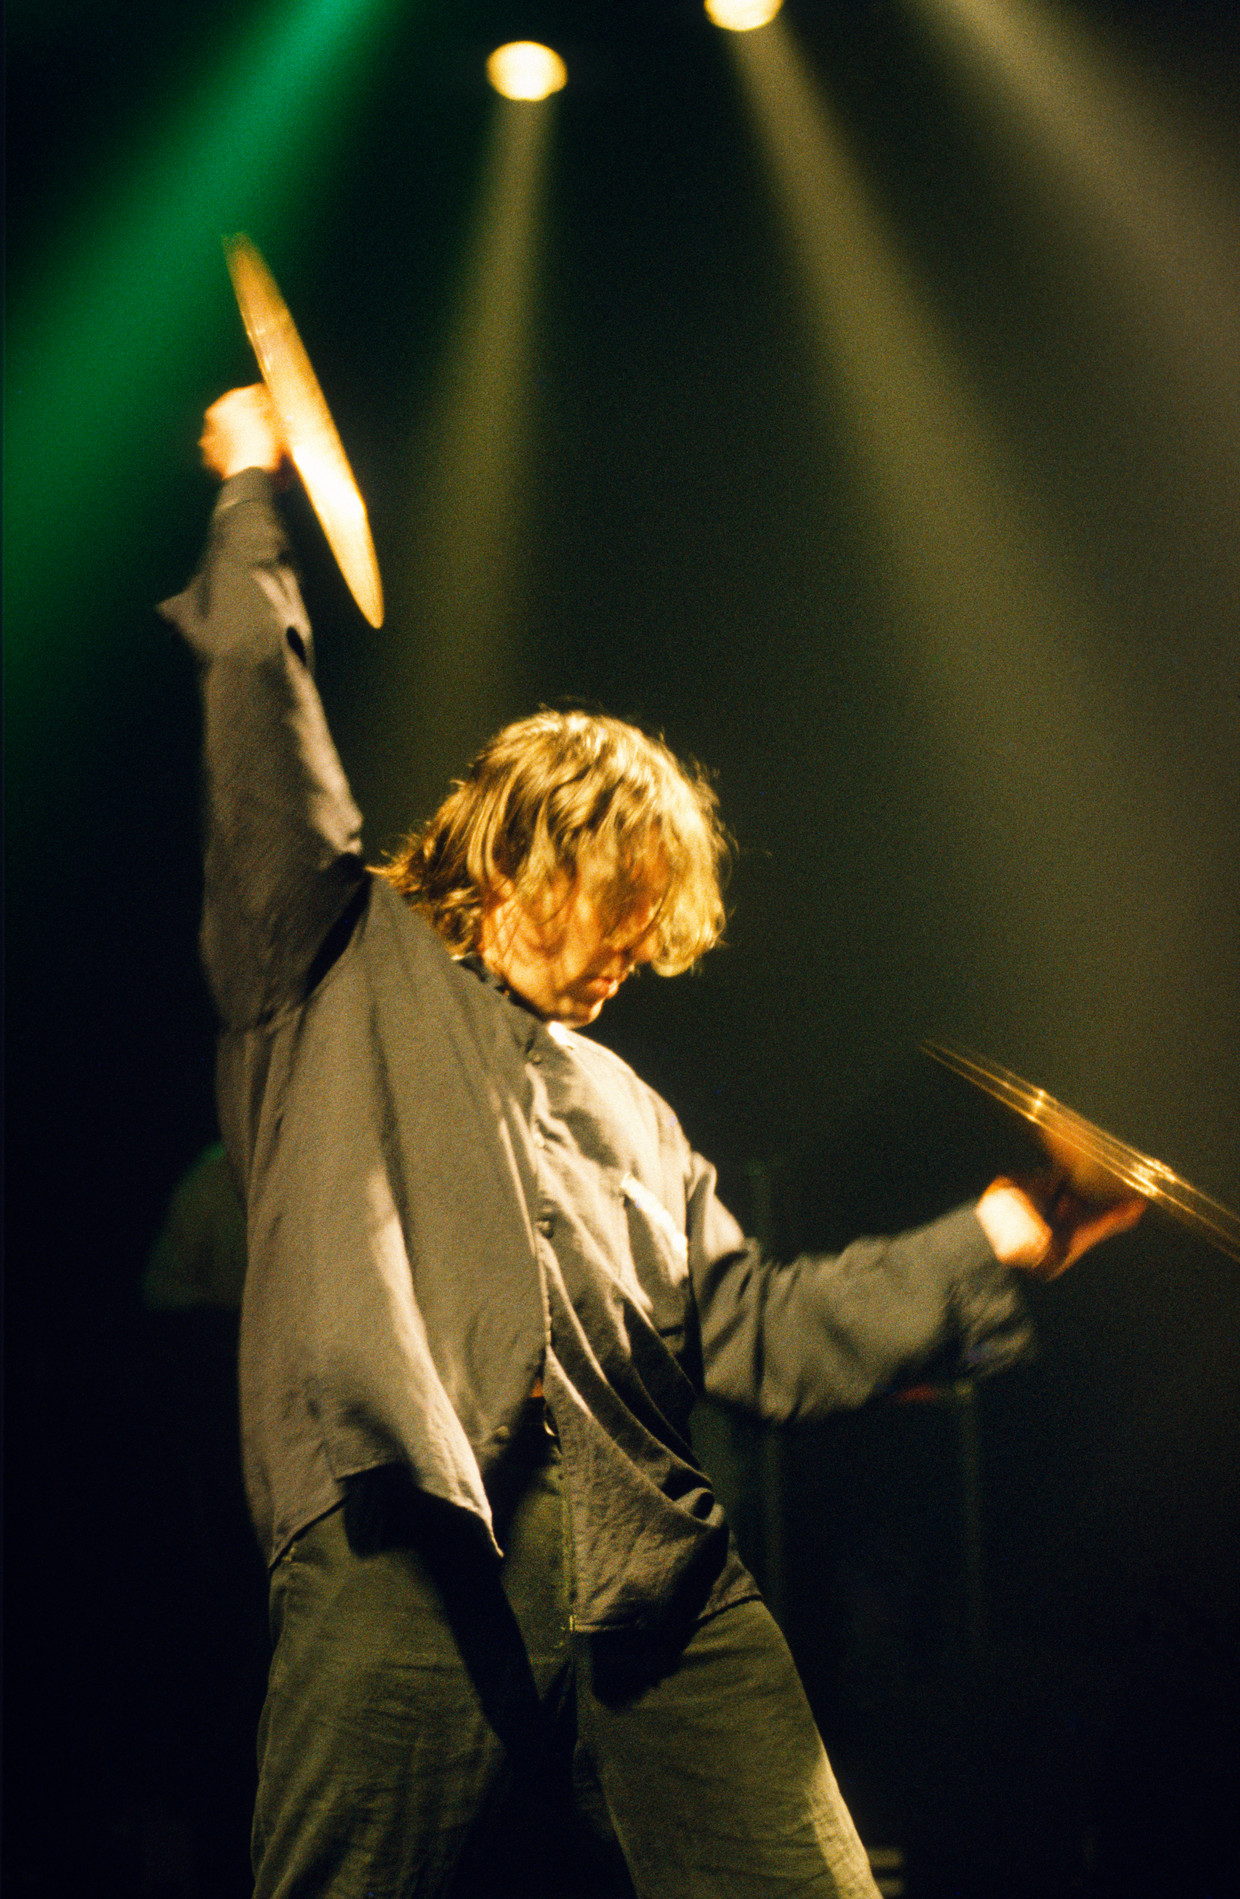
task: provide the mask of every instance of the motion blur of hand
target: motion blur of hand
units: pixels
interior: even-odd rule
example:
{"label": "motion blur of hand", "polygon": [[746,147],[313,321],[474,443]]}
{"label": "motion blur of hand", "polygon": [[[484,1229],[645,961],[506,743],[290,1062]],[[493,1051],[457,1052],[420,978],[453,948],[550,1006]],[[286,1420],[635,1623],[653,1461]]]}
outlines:
{"label": "motion blur of hand", "polygon": [[998,1257],[1005,1264],[1047,1279],[1055,1278],[1097,1244],[1136,1225],[1147,1203],[1137,1196],[1106,1204],[1077,1195],[1058,1170],[1048,1170],[1014,1179],[1001,1178],[992,1183],[977,1205],[976,1213]]}
{"label": "motion blur of hand", "polygon": [[273,402],[264,384],[260,383],[228,391],[207,409],[199,444],[203,465],[222,480],[249,468],[259,468],[275,474],[287,456],[288,448]]}

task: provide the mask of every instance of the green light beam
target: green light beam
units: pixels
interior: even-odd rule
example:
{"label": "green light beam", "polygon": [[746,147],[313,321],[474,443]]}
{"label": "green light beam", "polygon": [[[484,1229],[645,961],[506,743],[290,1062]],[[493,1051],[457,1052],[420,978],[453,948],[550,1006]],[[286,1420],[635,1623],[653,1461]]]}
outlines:
{"label": "green light beam", "polygon": [[26,687],[41,670],[43,683],[73,658],[64,643],[87,639],[96,587],[120,535],[139,533],[142,512],[167,465],[168,443],[150,441],[152,418],[176,406],[168,400],[198,385],[224,347],[233,314],[219,245],[222,231],[279,225],[283,236],[311,213],[315,184],[346,127],[360,112],[365,65],[382,51],[384,17],[396,13],[396,0],[284,0],[222,58],[189,103],[162,116],[92,203],[85,192],[75,230],[61,229],[11,314],[8,345],[6,436],[6,538],[10,680]]}

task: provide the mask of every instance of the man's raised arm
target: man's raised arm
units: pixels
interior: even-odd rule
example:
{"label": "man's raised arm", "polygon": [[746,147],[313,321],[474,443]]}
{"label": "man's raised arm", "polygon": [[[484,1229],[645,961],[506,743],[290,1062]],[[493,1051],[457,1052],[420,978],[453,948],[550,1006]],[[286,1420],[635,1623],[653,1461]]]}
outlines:
{"label": "man's raised arm", "polygon": [[205,722],[207,845],[202,947],[216,1006],[228,1026],[247,1027],[302,999],[319,968],[327,937],[364,890],[359,820],[313,684],[311,633],[274,499],[273,479],[286,451],[266,390],[260,386],[231,391],[208,410],[201,442],[204,464],[222,479],[203,563],[187,589],[159,609],[182,632],[200,663]]}

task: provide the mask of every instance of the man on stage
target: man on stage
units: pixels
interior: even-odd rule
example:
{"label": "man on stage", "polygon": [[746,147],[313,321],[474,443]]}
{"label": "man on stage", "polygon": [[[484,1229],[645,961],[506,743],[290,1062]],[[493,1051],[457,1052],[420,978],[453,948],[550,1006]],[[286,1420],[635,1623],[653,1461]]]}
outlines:
{"label": "man on stage", "polygon": [[783,1641],[742,1564],[688,1436],[689,1410],[702,1392],[783,1422],[854,1404],[947,1349],[968,1369],[993,1369],[1023,1351],[1028,1329],[1013,1269],[1056,1270],[1137,1216],[1137,1204],[1105,1212],[1007,1183],[920,1231],[777,1265],[744,1239],[668,1107],[616,1057],[581,1033],[639,964],[670,976],[691,966],[720,937],[724,840],[710,788],[658,743],[615,719],[541,712],[493,738],[424,830],[381,872],[365,867],[356,813],[312,682],[311,637],[272,493],[285,444],[262,388],[230,392],[208,412],[202,455],[222,484],[202,570],[166,608],[200,661],[206,723],[208,830],[203,950],[223,1029],[218,1070],[222,1132],[246,1199],[249,1243],[240,1368],[247,1490],[270,1570],[274,1654],[261,1732],[254,1856],[259,1899],[640,1895],[642,1899],[776,1899],[876,1891]]}

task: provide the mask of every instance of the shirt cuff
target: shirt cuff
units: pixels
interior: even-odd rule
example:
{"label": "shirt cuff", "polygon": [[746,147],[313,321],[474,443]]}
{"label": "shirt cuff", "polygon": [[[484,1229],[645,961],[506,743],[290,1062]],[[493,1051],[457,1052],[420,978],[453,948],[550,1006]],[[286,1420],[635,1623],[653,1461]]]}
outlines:
{"label": "shirt cuff", "polygon": [[274,508],[275,493],[273,481],[269,472],[256,466],[238,472],[222,482],[213,511],[213,520],[217,521],[229,510],[242,502],[257,501]]}
{"label": "shirt cuff", "polygon": [[945,1218],[944,1225],[954,1241],[955,1268],[951,1298],[954,1320],[960,1342],[959,1364],[966,1374],[990,1374],[1027,1356],[1034,1347],[1033,1327],[1016,1275],[998,1256],[974,1206],[963,1206]]}
{"label": "shirt cuff", "polygon": [[1040,1216],[1026,1194],[1010,1181],[999,1179],[989,1187],[978,1202],[975,1211],[997,1257],[1005,1266],[1034,1271],[1045,1258],[1053,1237],[1050,1227]]}

